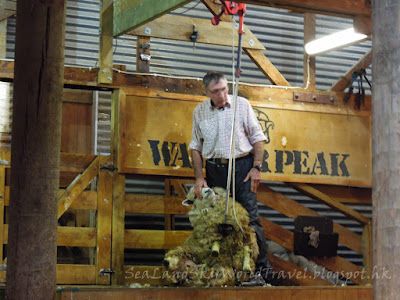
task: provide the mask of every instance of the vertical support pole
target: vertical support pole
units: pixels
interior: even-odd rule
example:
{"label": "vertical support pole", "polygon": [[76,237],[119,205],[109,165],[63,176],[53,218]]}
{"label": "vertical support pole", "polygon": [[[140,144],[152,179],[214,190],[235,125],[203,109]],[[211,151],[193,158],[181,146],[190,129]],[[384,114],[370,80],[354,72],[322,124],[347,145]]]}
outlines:
{"label": "vertical support pole", "polygon": [[98,79],[98,83],[112,83],[113,69],[112,71],[113,63],[113,0],[102,0],[100,3],[101,7],[100,11],[100,15],[99,54],[99,64]]}
{"label": "vertical support pole", "polygon": [[96,265],[96,284],[101,285],[110,285],[111,274],[107,274],[101,275],[99,271],[104,270],[111,269],[111,245],[112,207],[113,203],[112,194],[112,187],[113,189],[112,180],[113,175],[110,171],[100,168],[105,162],[106,157],[101,157],[97,193],[98,197],[97,225],[97,242]]}
{"label": "vertical support pole", "polygon": [[5,168],[4,166],[0,166],[0,262],[2,265],[4,258],[3,248],[4,242],[4,216],[5,186]]}
{"label": "vertical support pole", "polygon": [[[315,90],[316,82],[316,75],[315,71],[316,65],[316,61],[315,57],[310,57],[308,54],[304,52],[304,73],[303,78],[304,86],[307,86],[307,82],[309,81],[308,90]],[[304,45],[311,41],[315,39],[316,33],[316,23],[315,14],[305,13],[304,16]]]}
{"label": "vertical support pole", "polygon": [[56,299],[57,207],[59,184],[62,102],[64,71],[65,0],[44,1],[26,0],[17,2],[17,16],[15,54],[12,138],[11,190],[9,214],[10,220],[8,238],[7,293],[7,299]]}
{"label": "vertical support pole", "polygon": [[373,44],[372,51],[373,55],[372,66],[373,81],[372,98],[372,160],[373,234],[374,273],[373,284],[374,299],[397,299],[400,294],[400,283],[397,277],[400,272],[400,225],[399,221],[400,211],[399,201],[400,195],[400,186],[398,182],[400,175],[400,116],[399,112],[400,100],[399,80],[400,76],[400,27],[392,25],[400,23],[400,1],[374,0],[372,2]]}
{"label": "vertical support pole", "polygon": [[137,45],[136,66],[136,71],[142,73],[149,73],[150,71],[150,60],[146,60],[143,58],[141,58],[141,54],[144,55],[150,55],[150,37],[144,36],[137,36]]}
{"label": "vertical support pole", "polygon": [[125,215],[125,176],[114,170],[113,179],[113,200],[112,223],[112,268],[115,273],[113,273],[112,278],[111,285],[121,285],[125,284],[124,259],[124,249]]}
{"label": "vertical support pole", "polygon": [[362,236],[362,245],[363,255],[364,277],[362,278],[363,282],[364,285],[368,285],[372,284],[372,272],[373,268],[372,247],[372,225],[370,224],[366,224],[363,229]]}

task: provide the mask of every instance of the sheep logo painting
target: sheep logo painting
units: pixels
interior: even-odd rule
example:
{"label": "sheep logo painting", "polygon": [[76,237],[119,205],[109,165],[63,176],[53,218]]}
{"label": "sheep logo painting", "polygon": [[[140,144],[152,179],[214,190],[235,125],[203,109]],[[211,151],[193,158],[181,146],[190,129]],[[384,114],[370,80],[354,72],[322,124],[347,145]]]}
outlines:
{"label": "sheep logo painting", "polygon": [[255,232],[249,225],[250,220],[247,212],[242,205],[230,198],[226,223],[232,224],[233,230],[228,236],[219,230],[219,224],[224,223],[226,193],[225,189],[218,187],[202,189],[202,201],[194,197],[193,186],[187,195],[186,203],[190,203],[192,207],[188,214],[193,229],[192,233],[183,244],[167,252],[164,258],[163,264],[165,269],[164,278],[170,283],[177,286],[195,286],[199,287],[224,286],[233,286],[242,282],[246,282],[255,271],[255,263],[259,253]]}
{"label": "sheep logo painting", "polygon": [[263,132],[266,138],[266,144],[269,144],[271,140],[270,137],[269,131],[273,129],[274,129],[275,124],[270,120],[267,114],[256,108],[253,108],[253,109],[260,124]]}

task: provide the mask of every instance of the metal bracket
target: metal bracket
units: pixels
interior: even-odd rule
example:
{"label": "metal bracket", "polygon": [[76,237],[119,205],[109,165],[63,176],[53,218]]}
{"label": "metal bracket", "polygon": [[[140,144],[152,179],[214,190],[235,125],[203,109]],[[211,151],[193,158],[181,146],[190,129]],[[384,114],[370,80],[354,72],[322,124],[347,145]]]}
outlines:
{"label": "metal bracket", "polygon": [[148,54],[141,53],[140,55],[140,59],[143,61],[150,61],[151,57],[151,56],[152,55]]}
{"label": "metal bracket", "polygon": [[295,91],[297,92],[293,92],[293,101],[302,102],[314,103],[323,104],[335,104],[336,101],[334,95],[324,94],[320,94],[303,92],[299,92]]}
{"label": "metal bracket", "polygon": [[112,164],[113,163],[107,162],[109,163],[106,163],[102,165],[100,165],[100,170],[107,170],[112,172],[113,171],[118,169],[117,167]]}
{"label": "metal bracket", "polygon": [[111,275],[112,274],[116,272],[111,269],[100,269],[99,274],[101,276]]}
{"label": "metal bracket", "polygon": [[150,44],[146,43],[145,43],[141,45],[141,48],[144,49],[150,49]]}

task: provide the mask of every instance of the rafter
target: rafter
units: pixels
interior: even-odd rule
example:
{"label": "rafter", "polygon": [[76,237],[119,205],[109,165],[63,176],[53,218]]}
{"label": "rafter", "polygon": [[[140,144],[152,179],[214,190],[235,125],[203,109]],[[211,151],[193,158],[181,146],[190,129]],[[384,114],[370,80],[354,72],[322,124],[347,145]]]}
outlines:
{"label": "rafter", "polygon": [[157,0],[114,0],[114,11],[113,32],[114,38],[143,24],[155,19],[173,10],[190,2],[192,0],[165,0],[161,1]]}
{"label": "rafter", "polygon": [[[273,84],[284,86],[291,86],[287,81],[267,57],[263,54],[261,50],[254,50],[247,48],[244,43],[243,49],[250,58],[271,82]],[[213,0],[201,0],[204,4],[210,11],[214,15],[219,15],[221,6],[215,4]],[[229,17],[225,15],[222,15],[221,18],[227,19],[230,21]],[[250,29],[245,29],[247,34],[251,33]]]}
{"label": "rafter", "polygon": [[325,0],[306,0],[308,1],[300,0],[235,0],[237,2],[273,7],[282,8],[304,13],[305,12],[320,14],[335,15],[345,17],[352,17],[358,15],[371,16],[371,5],[370,1],[359,0],[353,1],[349,1],[341,0],[337,1]]}

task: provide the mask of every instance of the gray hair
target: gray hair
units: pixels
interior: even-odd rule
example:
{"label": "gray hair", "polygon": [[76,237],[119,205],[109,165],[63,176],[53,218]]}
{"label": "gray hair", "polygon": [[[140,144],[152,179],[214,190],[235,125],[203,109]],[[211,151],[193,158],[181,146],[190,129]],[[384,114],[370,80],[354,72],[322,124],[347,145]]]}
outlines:
{"label": "gray hair", "polygon": [[204,84],[206,89],[208,89],[209,84],[214,81],[216,83],[218,83],[221,79],[225,79],[226,81],[224,74],[220,72],[208,72],[203,78],[203,82]]}

